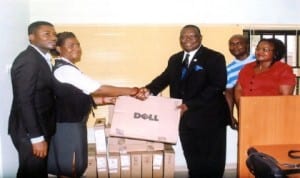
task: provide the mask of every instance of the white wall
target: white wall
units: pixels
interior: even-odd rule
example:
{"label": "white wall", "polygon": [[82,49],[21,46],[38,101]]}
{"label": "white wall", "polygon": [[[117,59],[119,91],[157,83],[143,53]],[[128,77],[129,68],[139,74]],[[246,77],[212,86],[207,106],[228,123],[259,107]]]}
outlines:
{"label": "white wall", "polygon": [[42,18],[50,21],[54,23],[67,24],[65,23],[76,24],[185,24],[187,23],[218,24],[300,24],[300,0],[210,0],[125,0],[64,0],[63,5],[60,0],[30,0],[31,12],[30,19],[34,20]]}
{"label": "white wall", "polygon": [[8,118],[12,99],[11,85],[10,80],[9,68],[13,60],[20,51],[20,50],[25,48],[28,42],[27,37],[27,27],[29,20],[29,5],[27,1],[23,0],[1,0],[0,3],[1,10],[0,13],[0,32],[1,36],[0,45],[0,52],[1,56],[0,65],[0,84],[1,88],[0,97],[1,102],[0,107],[0,174],[0,178],[5,177],[6,178],[11,177],[15,177],[16,171],[16,166],[18,165],[17,154],[7,133]]}

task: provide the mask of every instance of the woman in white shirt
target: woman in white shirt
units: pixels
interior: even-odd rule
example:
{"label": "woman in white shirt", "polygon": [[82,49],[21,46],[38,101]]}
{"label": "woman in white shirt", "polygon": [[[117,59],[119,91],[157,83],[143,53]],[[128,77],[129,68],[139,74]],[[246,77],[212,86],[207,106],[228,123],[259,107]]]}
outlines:
{"label": "woman in white shirt", "polygon": [[56,100],[56,117],[57,121],[56,128],[56,132],[51,141],[48,162],[48,170],[50,174],[54,174],[63,177],[81,177],[87,166],[87,133],[86,122],[93,105],[98,104],[109,104],[114,103],[114,97],[125,95],[135,96],[139,90],[137,87],[117,87],[109,85],[102,85],[88,76],[82,73],[74,64],[80,60],[81,56],[81,49],[80,44],[75,35],[71,32],[64,32],[57,34],[57,42],[56,51],[59,55],[55,62],[53,69],[54,77]]}

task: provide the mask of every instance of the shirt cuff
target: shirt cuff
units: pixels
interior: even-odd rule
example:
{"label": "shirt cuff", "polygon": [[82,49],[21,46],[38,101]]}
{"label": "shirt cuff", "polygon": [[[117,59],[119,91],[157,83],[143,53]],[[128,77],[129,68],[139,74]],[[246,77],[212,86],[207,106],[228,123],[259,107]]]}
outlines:
{"label": "shirt cuff", "polygon": [[44,141],[44,139],[45,141],[44,136],[40,136],[38,137],[32,138],[30,139],[32,144],[38,143]]}

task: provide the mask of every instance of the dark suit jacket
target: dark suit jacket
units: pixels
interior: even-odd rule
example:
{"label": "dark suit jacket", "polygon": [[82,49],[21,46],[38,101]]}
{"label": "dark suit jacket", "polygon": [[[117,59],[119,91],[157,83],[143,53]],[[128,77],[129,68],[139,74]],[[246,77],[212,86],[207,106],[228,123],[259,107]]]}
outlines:
{"label": "dark suit jacket", "polygon": [[182,120],[181,118],[182,125],[194,128],[222,126],[226,125],[229,117],[228,108],[223,92],[225,89],[227,79],[226,64],[224,56],[220,53],[207,48],[203,46],[201,46],[194,56],[189,66],[186,78],[183,80],[181,79],[182,63],[184,52],[182,51],[171,56],[168,62],[167,68],[157,77],[152,82],[146,86],[152,93],[156,95],[169,85],[170,89],[170,96],[174,98],[181,98],[188,107],[188,111],[184,114]]}
{"label": "dark suit jacket", "polygon": [[11,76],[13,91],[13,101],[9,118],[9,126],[8,130],[9,134],[24,137],[34,138],[42,135],[46,137],[51,136],[54,132],[55,128],[54,109],[53,81],[53,76],[49,67],[42,55],[31,46],[29,46],[26,50],[20,53],[15,60],[11,69]]}

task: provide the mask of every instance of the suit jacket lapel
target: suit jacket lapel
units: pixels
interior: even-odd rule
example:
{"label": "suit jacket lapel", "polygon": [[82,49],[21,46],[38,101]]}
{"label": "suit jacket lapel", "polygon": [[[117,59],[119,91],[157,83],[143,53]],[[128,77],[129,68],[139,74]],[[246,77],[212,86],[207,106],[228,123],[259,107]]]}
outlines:
{"label": "suit jacket lapel", "polygon": [[32,53],[34,53],[34,54],[39,56],[40,57],[35,59],[39,61],[38,62],[43,66],[40,66],[46,69],[44,70],[48,70],[51,74],[51,70],[49,66],[49,65],[44,57],[35,49],[31,46],[28,46],[28,50]]}
{"label": "suit jacket lapel", "polygon": [[201,46],[198,51],[197,51],[193,57],[193,58],[190,63],[186,76],[187,79],[193,71],[196,71],[194,70],[195,66],[200,58],[202,51],[203,47]]}
{"label": "suit jacket lapel", "polygon": [[181,77],[182,73],[183,61],[182,61],[184,54],[184,52],[183,52],[179,55],[178,60],[178,62],[176,64],[176,72],[177,70],[176,76],[177,74],[176,78],[180,81],[182,80]]}

